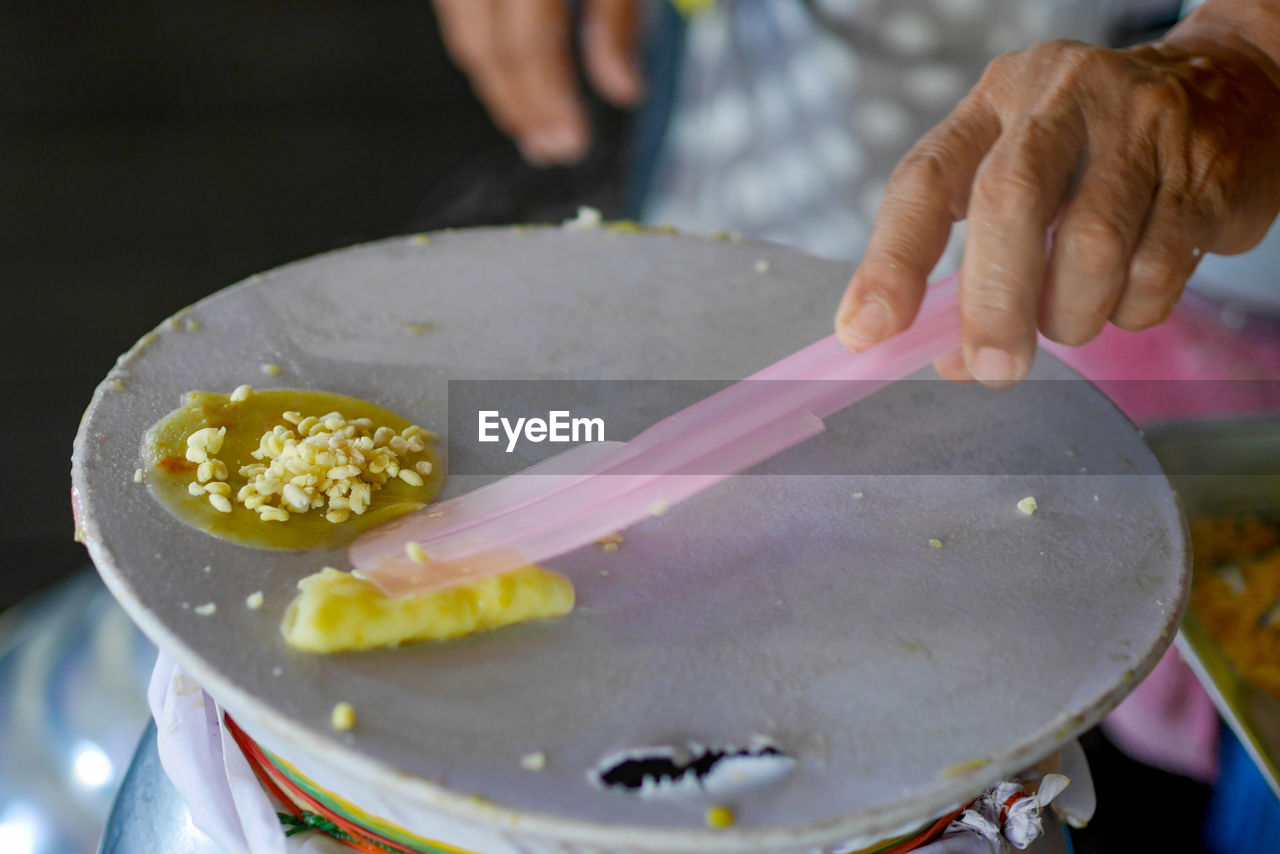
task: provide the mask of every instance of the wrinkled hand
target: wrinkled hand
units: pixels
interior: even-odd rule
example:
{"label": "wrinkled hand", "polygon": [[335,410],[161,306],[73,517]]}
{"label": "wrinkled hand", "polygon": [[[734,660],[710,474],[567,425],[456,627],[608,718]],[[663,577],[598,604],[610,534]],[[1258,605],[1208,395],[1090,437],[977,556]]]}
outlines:
{"label": "wrinkled hand", "polygon": [[[863,261],[851,280],[837,314],[836,330],[845,344],[859,351],[908,326],[918,309],[928,275],[944,249],[953,221],[968,220],[960,289],[963,349],[936,364],[943,376],[1005,386],[1025,377],[1034,355],[1037,328],[1054,341],[1075,346],[1096,337],[1108,320],[1124,329],[1140,331],[1168,317],[1203,252],[1240,253],[1260,242],[1280,207],[1280,70],[1266,53],[1246,42],[1197,36],[1119,51],[1063,41],[996,58],[972,92],[907,154],[893,173]],[[1046,232],[1057,221],[1051,249],[1046,249]]]}
{"label": "wrinkled hand", "polygon": [[[469,77],[478,96],[500,130],[512,137],[528,160],[541,165],[576,162],[590,146],[590,130],[571,55],[570,14],[567,0],[434,0],[443,37],[451,56]],[[588,80],[601,96],[618,106],[630,106],[640,98],[643,87],[636,56],[637,0],[585,0],[582,5],[582,58]]]}

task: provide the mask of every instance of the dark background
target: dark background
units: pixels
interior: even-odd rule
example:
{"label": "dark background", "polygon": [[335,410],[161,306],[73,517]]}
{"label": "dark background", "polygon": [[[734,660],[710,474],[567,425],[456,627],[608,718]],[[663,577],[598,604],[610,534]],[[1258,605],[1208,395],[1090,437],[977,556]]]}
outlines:
{"label": "dark background", "polygon": [[[0,516],[0,610],[88,564],[83,548],[73,542],[68,500],[70,448],[80,413],[119,353],[176,309],[252,273],[353,242],[437,227],[561,219],[585,202],[616,212],[626,128],[624,118],[596,107],[601,146],[581,168],[537,171],[521,164],[511,145],[494,130],[441,48],[428,3],[412,0],[361,3],[356,0],[247,0],[79,3],[8,0],[0,5],[0,316],[5,320],[0,363],[0,438],[13,498]],[[1087,737],[1101,806],[1095,825],[1076,836],[1079,852],[1195,851],[1207,788],[1129,763],[1096,732]],[[1119,811],[1136,810],[1148,793],[1160,807],[1122,822]]]}
{"label": "dark background", "polygon": [[441,48],[428,2],[405,0],[364,5],[353,0],[65,3],[28,1],[0,3],[0,316],[4,318],[0,436],[12,482],[22,486],[22,499],[0,516],[5,555],[0,573],[0,610],[85,563],[85,552],[71,540],[67,463],[79,415],[117,356],[170,312],[257,271],[354,242],[422,229],[501,222],[560,219],[585,199],[611,208],[617,175],[619,116],[601,115],[602,134],[613,143],[575,170],[533,171],[491,125]]}

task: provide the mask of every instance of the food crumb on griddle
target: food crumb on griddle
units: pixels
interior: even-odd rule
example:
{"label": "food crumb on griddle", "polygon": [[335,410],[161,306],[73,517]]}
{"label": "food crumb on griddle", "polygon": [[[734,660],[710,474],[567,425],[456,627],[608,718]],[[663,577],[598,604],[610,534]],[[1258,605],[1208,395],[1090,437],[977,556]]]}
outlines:
{"label": "food crumb on griddle", "polygon": [[545,769],[546,765],[546,757],[544,753],[540,751],[536,751],[523,756],[520,761],[521,767],[529,771],[541,771]]}
{"label": "food crumb on griddle", "polygon": [[707,810],[705,814],[705,820],[708,827],[715,829],[722,829],[731,826],[734,822],[736,817],[733,811],[727,807],[721,806],[716,806]]}
{"label": "food crumb on griddle", "polygon": [[1036,499],[1032,496],[1027,496],[1017,502],[1016,507],[1023,515],[1032,516],[1038,508]]}
{"label": "food crumb on griddle", "polygon": [[585,205],[579,207],[576,216],[563,222],[563,226],[569,230],[579,230],[599,228],[603,223],[603,216],[599,209]]}
{"label": "food crumb on griddle", "polygon": [[331,724],[334,730],[349,731],[354,727],[356,718],[354,708],[349,702],[341,701],[334,705],[331,714]]}
{"label": "food crumb on griddle", "polygon": [[619,533],[614,532],[595,540],[595,544],[600,546],[602,550],[607,553],[614,553],[618,551],[620,544],[624,542],[624,537]]}

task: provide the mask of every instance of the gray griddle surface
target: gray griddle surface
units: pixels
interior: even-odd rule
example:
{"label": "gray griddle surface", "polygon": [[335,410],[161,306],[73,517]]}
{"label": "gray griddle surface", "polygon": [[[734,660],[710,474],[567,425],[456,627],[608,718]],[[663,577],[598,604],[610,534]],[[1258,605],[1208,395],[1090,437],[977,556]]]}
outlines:
{"label": "gray griddle surface", "polygon": [[[701,810],[595,790],[584,771],[610,750],[661,743],[733,744],[766,734],[800,761],[785,783],[736,802],[743,830],[838,824],[846,831],[880,831],[939,809],[1038,758],[1098,719],[1147,671],[1172,637],[1187,592],[1186,536],[1175,497],[1137,432],[1097,391],[1042,354],[1030,381],[1007,393],[931,382],[901,382],[831,419],[827,433],[630,531],[616,555],[588,547],[549,564],[574,579],[580,603],[572,616],[439,645],[324,657],[294,653],[282,643],[277,624],[298,579],[327,564],[347,566],[341,552],[272,553],[229,544],[177,523],[132,479],[143,433],[193,388],[227,392],[238,384],[324,389],[364,397],[439,432],[445,428],[447,380],[467,378],[736,379],[824,335],[849,268],[773,246],[666,235],[539,229],[445,233],[424,246],[404,238],[370,244],[296,263],[229,288],[194,306],[199,332],[160,329],[156,340],[124,357],[125,390],[98,389],[78,438],[73,472],[91,552],[112,591],[146,633],[246,722],[304,750],[322,750],[361,779],[420,778],[500,805],[580,823],[675,829],[700,827]],[[329,729],[330,708],[341,699],[356,705],[360,724],[350,737]],[[523,771],[518,759],[533,750],[547,754],[546,771]],[[1029,494],[1041,508],[1029,519],[1014,509]],[[244,598],[264,590],[266,607],[248,611]],[[432,322],[429,333],[408,334],[404,322]],[[190,608],[216,602],[216,615],[200,618]],[[284,368],[278,379],[258,372],[265,361]],[[460,477],[447,495],[476,485]]]}

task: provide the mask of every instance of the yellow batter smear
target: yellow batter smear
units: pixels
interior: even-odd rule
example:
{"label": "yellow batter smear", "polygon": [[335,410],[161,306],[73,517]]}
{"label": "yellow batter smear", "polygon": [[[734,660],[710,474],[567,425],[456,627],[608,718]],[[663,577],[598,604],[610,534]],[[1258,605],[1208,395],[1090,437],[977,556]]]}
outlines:
{"label": "yellow batter smear", "polygon": [[323,653],[391,646],[414,641],[444,641],[529,620],[559,617],[572,611],[576,595],[569,579],[536,566],[527,566],[501,575],[487,577],[452,588],[388,599],[373,584],[330,567],[299,581],[300,593],[286,610],[281,629],[286,642],[295,649]]}
{"label": "yellow batter smear", "polygon": [[[394,477],[371,494],[367,511],[336,524],[322,512],[297,513],[284,522],[267,522],[234,498],[248,478],[239,474],[240,467],[261,462],[253,457],[265,433],[277,426],[297,427],[282,417],[286,411],[318,416],[335,411],[347,419],[367,418],[398,433],[411,426],[408,421],[367,401],[331,392],[269,388],[238,396],[196,391],[184,396],[183,405],[163,418],[145,437],[142,453],[148,486],[161,504],[182,521],[214,535],[241,544],[271,549],[340,548],[354,539],[356,535],[396,516],[425,506],[439,492],[444,474],[431,442],[412,459],[430,463],[430,472],[418,486]],[[216,456],[225,464],[229,495],[223,511],[212,504],[209,495],[195,495],[191,489],[197,467],[188,457],[188,437],[205,428],[226,428]]]}

